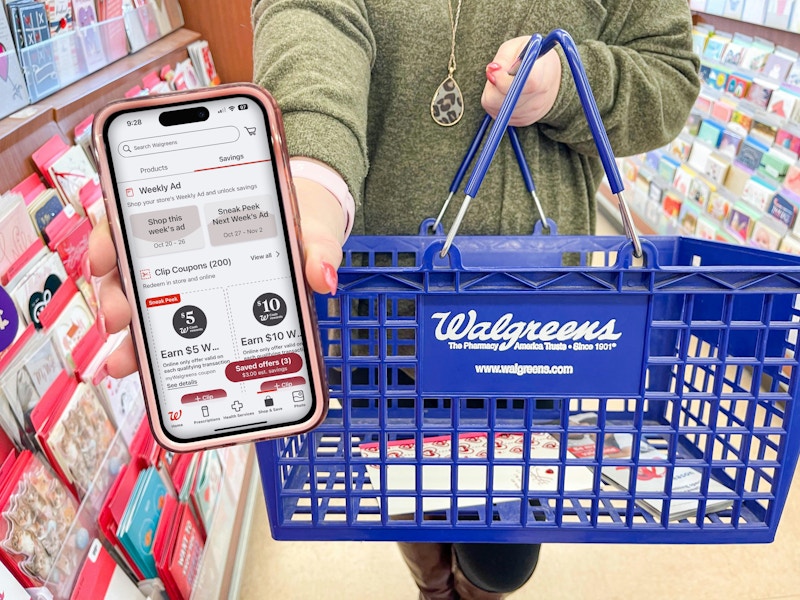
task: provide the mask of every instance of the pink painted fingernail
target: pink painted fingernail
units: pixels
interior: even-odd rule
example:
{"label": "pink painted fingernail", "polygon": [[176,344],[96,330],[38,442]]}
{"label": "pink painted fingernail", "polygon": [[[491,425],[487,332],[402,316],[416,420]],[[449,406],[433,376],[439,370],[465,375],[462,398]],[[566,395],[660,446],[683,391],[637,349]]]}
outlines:
{"label": "pink painted fingernail", "polygon": [[323,272],[324,278],[329,290],[331,294],[335,296],[337,290],[338,284],[338,277],[336,269],[329,263],[322,261]]}
{"label": "pink painted fingernail", "polygon": [[107,337],[108,333],[106,328],[105,317],[102,311],[98,309],[97,316],[97,326],[99,330],[103,337]]}
{"label": "pink painted fingernail", "polygon": [[90,282],[91,280],[91,269],[90,262],[88,254],[83,261],[82,270],[82,274],[85,281]]}
{"label": "pink painted fingernail", "polygon": [[495,72],[502,68],[498,63],[489,63],[486,68],[486,77],[488,81],[494,85],[496,83],[496,79]]}

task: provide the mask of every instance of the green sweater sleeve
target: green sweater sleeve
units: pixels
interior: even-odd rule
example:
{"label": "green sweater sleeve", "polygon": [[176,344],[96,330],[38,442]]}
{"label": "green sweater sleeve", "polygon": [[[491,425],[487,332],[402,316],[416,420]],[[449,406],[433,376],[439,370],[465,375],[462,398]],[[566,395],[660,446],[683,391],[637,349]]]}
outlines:
{"label": "green sweater sleeve", "polygon": [[[253,0],[252,15],[254,30],[254,81],[268,90],[276,99],[283,113],[289,154],[317,159],[327,164],[341,174],[358,204],[368,167],[366,130],[368,99],[371,66],[375,56],[375,42],[368,24],[366,8],[362,0]],[[319,47],[327,49],[324,61],[317,55]]]}
{"label": "green sweater sleeve", "polygon": [[[608,3],[608,17],[599,41],[588,41],[577,45],[613,149],[617,156],[629,156],[666,144],[677,135],[685,122],[687,106],[691,106],[700,89],[698,74],[699,60],[692,50],[689,9],[686,0],[636,0],[632,2]],[[540,123],[542,133],[555,141],[563,143],[584,154],[597,155],[565,57],[562,52],[562,80],[559,95],[553,108]]]}

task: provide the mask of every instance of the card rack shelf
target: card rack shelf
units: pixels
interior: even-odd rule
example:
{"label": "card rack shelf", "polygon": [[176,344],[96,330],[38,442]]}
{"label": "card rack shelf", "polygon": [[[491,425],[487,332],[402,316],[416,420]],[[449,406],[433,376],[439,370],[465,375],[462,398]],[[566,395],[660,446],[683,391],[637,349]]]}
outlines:
{"label": "card rack shelf", "polygon": [[[173,65],[188,57],[187,46],[203,36],[188,28],[181,28],[142,49],[119,60],[44,99],[0,120],[0,190],[8,190],[37,170],[30,157],[32,153],[54,135],[60,135],[66,142],[74,143],[73,129],[83,119],[111,101],[122,98],[125,91],[140,83],[144,75],[167,64]],[[253,506],[251,490],[253,486],[254,454],[252,446],[222,450],[226,458],[224,487],[208,538],[207,545],[192,600],[228,597],[228,590],[237,588],[238,583],[235,579],[241,571],[239,565],[245,545],[239,538],[247,528]]]}

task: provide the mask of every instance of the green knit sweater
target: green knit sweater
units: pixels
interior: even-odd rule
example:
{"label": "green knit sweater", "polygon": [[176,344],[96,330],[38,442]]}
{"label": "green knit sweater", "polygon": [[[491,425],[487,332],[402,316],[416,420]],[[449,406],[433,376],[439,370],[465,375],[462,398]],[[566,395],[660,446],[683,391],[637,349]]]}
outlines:
{"label": "green knit sweater", "polygon": [[[385,234],[414,234],[423,218],[435,217],[448,194],[448,188],[484,113],[479,102],[485,81],[485,70],[501,43],[514,37],[564,28],[577,44],[616,156],[626,156],[660,147],[678,134],[699,91],[698,60],[692,51],[690,12],[686,0],[537,0],[500,2],[464,0],[456,37],[457,81],[464,95],[465,115],[457,125],[447,128],[435,124],[430,115],[430,100],[447,73],[451,32],[447,0],[253,0],[255,82],[270,90],[282,109],[290,155],[311,157],[329,164],[343,176],[358,204],[354,233]],[[557,222],[560,233],[592,233],[595,225],[595,193],[603,172],[567,65],[562,54],[563,79],[556,103],[544,120],[518,131],[546,214]],[[506,137],[500,147],[483,184],[462,225],[461,233],[490,234],[524,234],[530,232],[537,215]],[[447,229],[463,196],[458,194],[444,222]]]}

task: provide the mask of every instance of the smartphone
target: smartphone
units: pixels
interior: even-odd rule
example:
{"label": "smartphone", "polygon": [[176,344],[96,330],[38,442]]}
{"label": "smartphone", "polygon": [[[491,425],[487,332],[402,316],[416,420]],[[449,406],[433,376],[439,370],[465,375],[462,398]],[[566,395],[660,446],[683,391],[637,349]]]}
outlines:
{"label": "smartphone", "polygon": [[116,249],[122,287],[132,309],[131,333],[141,374],[148,415],[154,436],[161,446],[179,452],[287,436],[311,430],[325,418],[328,401],[313,301],[305,281],[299,220],[279,108],[267,91],[248,83],[118,101],[107,106],[95,115],[92,134],[111,233]]}

